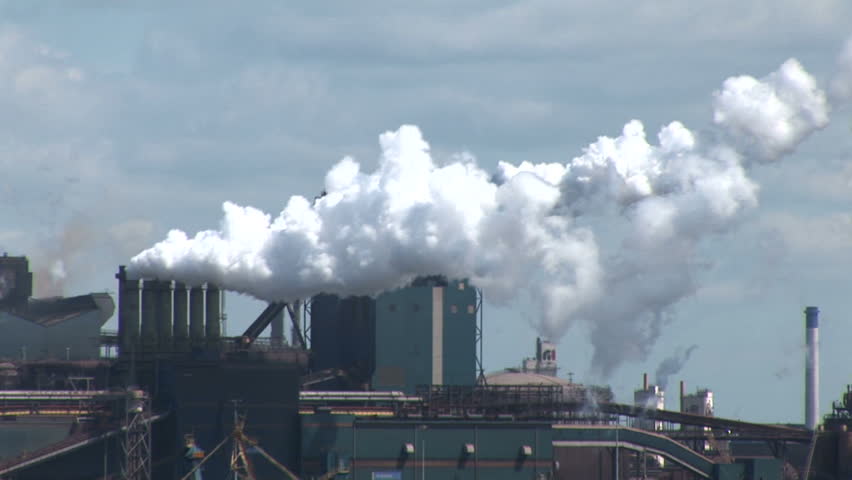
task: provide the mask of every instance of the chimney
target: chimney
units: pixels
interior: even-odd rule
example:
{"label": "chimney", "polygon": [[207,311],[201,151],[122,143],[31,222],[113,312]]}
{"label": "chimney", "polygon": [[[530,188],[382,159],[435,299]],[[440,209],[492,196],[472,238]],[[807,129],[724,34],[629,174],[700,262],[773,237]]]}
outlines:
{"label": "chimney", "polygon": [[649,374],[645,373],[643,375],[643,391],[647,391],[648,389],[648,375]]}
{"label": "chimney", "polygon": [[808,429],[813,430],[817,428],[819,421],[819,331],[818,327],[819,319],[819,309],[814,306],[809,306],[804,310],[806,322],[806,342],[807,346],[805,378],[805,424]]}
{"label": "chimney", "polygon": [[681,412],[685,412],[684,406],[685,386],[684,382],[682,379],[680,382],[680,398],[679,396],[680,410]]}

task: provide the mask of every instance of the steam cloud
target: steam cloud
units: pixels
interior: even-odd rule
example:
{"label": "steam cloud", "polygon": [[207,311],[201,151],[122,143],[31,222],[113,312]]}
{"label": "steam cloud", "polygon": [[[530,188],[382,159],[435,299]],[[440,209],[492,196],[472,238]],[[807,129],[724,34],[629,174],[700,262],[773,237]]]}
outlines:
{"label": "steam cloud", "polygon": [[669,378],[673,375],[677,374],[685,365],[693,353],[699,346],[693,345],[686,349],[680,348],[672,355],[664,359],[657,368],[655,374],[655,382],[661,389],[665,390],[668,384]]}
{"label": "steam cloud", "polygon": [[510,299],[524,291],[541,305],[541,316],[534,326],[547,338],[558,339],[577,321],[590,322],[595,351],[592,365],[605,376],[626,359],[644,359],[672,312],[673,305],[696,290],[697,248],[704,238],[731,230],[742,212],[757,205],[758,186],[748,178],[746,168],[752,162],[774,162],[829,121],[826,96],[797,61],[790,60],[762,80],[746,76],[729,78],[714,96],[713,130],[701,136],[675,121],[660,129],[655,143],[649,143],[641,121],[628,122],[619,137],[601,137],[568,163],[500,165],[495,175],[483,171],[471,156],[461,156],[443,165],[435,162],[417,126],[406,126],[379,136],[382,152],[377,171],[365,173],[353,158],[343,158],[325,177],[325,195],[312,202],[301,196],[291,197],[277,218],[256,209],[226,202],[220,229],[199,232],[193,237],[173,229],[166,239],[131,259],[130,273],[144,277],[175,278],[192,284],[207,281],[269,301],[299,299],[321,292],[349,295],[373,294],[405,285],[417,276],[436,274],[469,279],[485,290],[487,299]]}

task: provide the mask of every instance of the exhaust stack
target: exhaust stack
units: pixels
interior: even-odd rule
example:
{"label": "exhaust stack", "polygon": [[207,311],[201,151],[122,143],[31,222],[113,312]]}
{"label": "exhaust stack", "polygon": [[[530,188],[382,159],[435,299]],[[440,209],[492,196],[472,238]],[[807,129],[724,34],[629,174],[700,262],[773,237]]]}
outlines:
{"label": "exhaust stack", "polygon": [[819,331],[818,327],[819,319],[819,309],[814,306],[809,306],[805,308],[806,330],[806,342],[807,346],[805,378],[805,424],[808,429],[813,430],[817,428],[819,421]]}

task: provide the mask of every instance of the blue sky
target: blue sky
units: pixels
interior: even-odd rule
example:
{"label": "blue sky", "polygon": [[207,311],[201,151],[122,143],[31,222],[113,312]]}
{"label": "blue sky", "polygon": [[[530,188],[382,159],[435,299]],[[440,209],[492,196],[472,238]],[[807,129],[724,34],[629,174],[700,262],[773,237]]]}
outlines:
{"label": "blue sky", "polygon": [[[642,119],[650,135],[674,119],[700,131],[712,122],[712,94],[730,76],[745,74],[762,77],[793,56],[824,86],[832,76],[837,55],[851,32],[852,5],[845,1],[663,2],[608,2],[598,7],[567,1],[433,3],[405,8],[369,2],[340,6],[291,7],[272,2],[235,3],[215,2],[120,4],[93,0],[62,2],[0,2],[0,199],[0,250],[29,255],[40,271],[62,258],[68,278],[53,285],[42,280],[42,294],[113,290],[116,267],[178,227],[190,233],[219,226],[223,200],[278,213],[292,194],[313,197],[322,187],[326,171],[347,154],[370,169],[379,158],[378,134],[405,124],[419,125],[436,159],[470,151],[484,169],[495,170],[499,161],[565,162],[602,135],[616,136],[630,119]],[[592,375],[588,326],[579,323],[559,341],[561,374],[583,381],[611,383],[620,400],[628,400],[645,371],[653,373],[664,358],[693,345],[699,346],[673,380],[715,390],[718,415],[760,421],[801,421],[803,413],[803,306],[818,305],[822,311],[822,408],[825,413],[850,380],[845,354],[852,334],[848,289],[852,258],[852,110],[835,106],[830,125],[804,142],[793,155],[773,165],[755,167],[749,174],[760,186],[759,206],[747,212],[732,231],[700,243],[696,293],[674,305],[668,322],[648,355],[624,363],[607,379]],[[489,371],[516,364],[533,350],[538,309],[522,297],[504,306],[486,305],[485,362]],[[234,334],[261,310],[260,303],[233,295],[229,297],[229,327]]]}

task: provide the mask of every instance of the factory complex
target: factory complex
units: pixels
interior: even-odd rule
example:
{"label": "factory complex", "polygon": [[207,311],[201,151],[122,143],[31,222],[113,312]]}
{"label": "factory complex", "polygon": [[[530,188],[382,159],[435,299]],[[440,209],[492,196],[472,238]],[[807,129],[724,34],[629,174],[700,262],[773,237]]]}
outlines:
{"label": "factory complex", "polygon": [[[557,345],[543,338],[529,347],[535,353],[512,368],[487,374],[482,367],[483,293],[466,280],[433,276],[417,278],[410,286],[371,297],[341,297],[324,294],[294,302],[269,304],[240,336],[227,336],[223,325],[225,292],[212,282],[190,285],[166,278],[136,278],[122,266],[117,270],[117,298],[103,292],[67,298],[34,299],[28,258],[5,256],[0,257],[0,464],[0,480],[75,479],[337,479],[341,480],[512,479],[544,480],[581,479],[852,479],[852,390],[848,386],[830,414],[819,416],[819,309],[806,307],[805,410],[802,425],[761,424],[715,417],[711,388],[689,389],[680,381],[679,410],[665,410],[665,390],[643,378],[631,404],[617,403],[608,385],[582,385],[558,376]],[[103,330],[103,326],[115,313],[119,330]]]}

